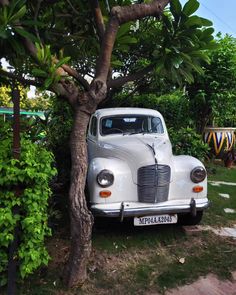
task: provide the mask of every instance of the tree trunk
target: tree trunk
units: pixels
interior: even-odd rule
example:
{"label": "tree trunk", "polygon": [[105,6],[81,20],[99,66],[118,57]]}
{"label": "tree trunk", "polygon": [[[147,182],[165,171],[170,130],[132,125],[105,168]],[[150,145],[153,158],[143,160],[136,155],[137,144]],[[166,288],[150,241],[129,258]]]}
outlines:
{"label": "tree trunk", "polygon": [[69,195],[70,203],[71,234],[71,244],[69,260],[65,268],[63,278],[65,283],[69,288],[74,286],[83,284],[87,277],[87,264],[91,251],[91,240],[93,221],[93,217],[90,211],[88,210],[84,191],[86,181],[87,169],[87,153],[86,132],[90,117],[90,112],[85,111],[80,107],[76,107],[75,112],[74,125],[72,130],[70,143],[72,164],[71,177],[71,183]]}

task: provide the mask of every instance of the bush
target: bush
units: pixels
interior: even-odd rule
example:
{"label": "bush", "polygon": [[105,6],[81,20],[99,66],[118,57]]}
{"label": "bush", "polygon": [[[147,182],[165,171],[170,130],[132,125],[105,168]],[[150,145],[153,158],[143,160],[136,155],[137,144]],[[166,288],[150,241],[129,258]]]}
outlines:
{"label": "bush", "polygon": [[[6,273],[8,261],[8,248],[11,242],[14,238],[14,227],[18,224],[20,228],[20,238],[18,251],[16,257],[20,266],[20,274],[22,278],[30,274],[42,264],[46,265],[50,259],[44,244],[44,240],[46,236],[50,235],[50,230],[47,224],[48,215],[47,212],[48,199],[51,193],[48,183],[50,179],[56,172],[51,165],[53,161],[52,154],[39,145],[35,144],[28,140],[24,139],[21,140],[21,151],[20,160],[12,159],[12,141],[9,137],[6,139],[1,139],[0,144],[0,172],[1,176],[0,181],[0,247],[0,285],[6,284]],[[18,213],[13,215],[13,208],[17,206],[19,208]],[[15,194],[16,188],[20,189],[20,195]]]}
{"label": "bush", "polygon": [[177,91],[167,94],[159,96],[155,94],[145,94],[135,95],[127,99],[126,96],[123,95],[118,98],[117,104],[127,107],[140,107],[154,109],[160,112],[163,116],[165,120],[166,124],[168,128],[173,127],[178,129],[191,123],[191,119],[189,115],[189,102],[187,97],[182,91],[178,90]]}
{"label": "bush", "polygon": [[169,134],[171,142],[172,142],[173,152],[176,155],[189,155],[197,158],[203,161],[203,160],[207,158],[208,153],[209,149],[208,145],[203,142],[201,135],[197,134],[195,130],[191,128],[187,127],[188,128],[181,128],[177,131],[172,128],[169,129]]}
{"label": "bush", "polygon": [[58,182],[62,183],[66,185],[70,182],[70,177],[71,161],[70,148],[69,143],[71,130],[73,125],[73,111],[70,105],[66,101],[54,99],[52,103],[52,109],[50,112],[50,119],[48,123],[47,129],[47,143],[49,148],[53,153],[55,157],[56,165],[58,172]]}

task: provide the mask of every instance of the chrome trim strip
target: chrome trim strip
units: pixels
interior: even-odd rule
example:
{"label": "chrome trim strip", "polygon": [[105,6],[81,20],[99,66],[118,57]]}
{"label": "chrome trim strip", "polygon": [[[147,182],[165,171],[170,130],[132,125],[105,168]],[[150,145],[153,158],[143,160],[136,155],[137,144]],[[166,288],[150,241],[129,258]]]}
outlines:
{"label": "chrome trim strip", "polygon": [[[122,213],[123,217],[148,216],[147,215],[169,214],[180,213],[186,213],[191,212],[191,208],[190,204],[185,204],[187,205],[183,205],[165,206],[156,208],[156,207],[133,208],[125,208]],[[95,216],[106,217],[120,217],[121,213],[119,209],[100,209],[91,207],[91,210]],[[208,202],[196,205],[196,210],[199,211],[204,210],[208,208],[210,204],[209,200]]]}

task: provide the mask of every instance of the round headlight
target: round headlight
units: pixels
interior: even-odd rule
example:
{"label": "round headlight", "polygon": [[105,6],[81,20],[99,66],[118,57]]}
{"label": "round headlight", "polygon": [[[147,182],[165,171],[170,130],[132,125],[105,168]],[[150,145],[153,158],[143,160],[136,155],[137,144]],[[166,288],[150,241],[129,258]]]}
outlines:
{"label": "round headlight", "polygon": [[206,177],[206,170],[202,167],[198,167],[194,168],[191,172],[190,177],[193,182],[196,183],[202,182]]}
{"label": "round headlight", "polygon": [[105,169],[100,172],[99,173],[97,176],[97,180],[98,184],[102,187],[107,187],[112,185],[114,181],[114,176],[112,172],[108,170]]}

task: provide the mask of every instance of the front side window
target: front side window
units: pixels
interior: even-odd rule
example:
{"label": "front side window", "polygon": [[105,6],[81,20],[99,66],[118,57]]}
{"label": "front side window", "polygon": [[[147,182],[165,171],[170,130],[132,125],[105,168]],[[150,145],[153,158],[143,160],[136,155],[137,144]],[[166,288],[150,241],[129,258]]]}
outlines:
{"label": "front side window", "polygon": [[161,119],[159,117],[140,115],[115,115],[117,116],[113,116],[101,118],[101,127],[100,129],[101,135],[120,134],[128,134],[149,133],[153,133],[160,134],[164,133],[164,131]]}

